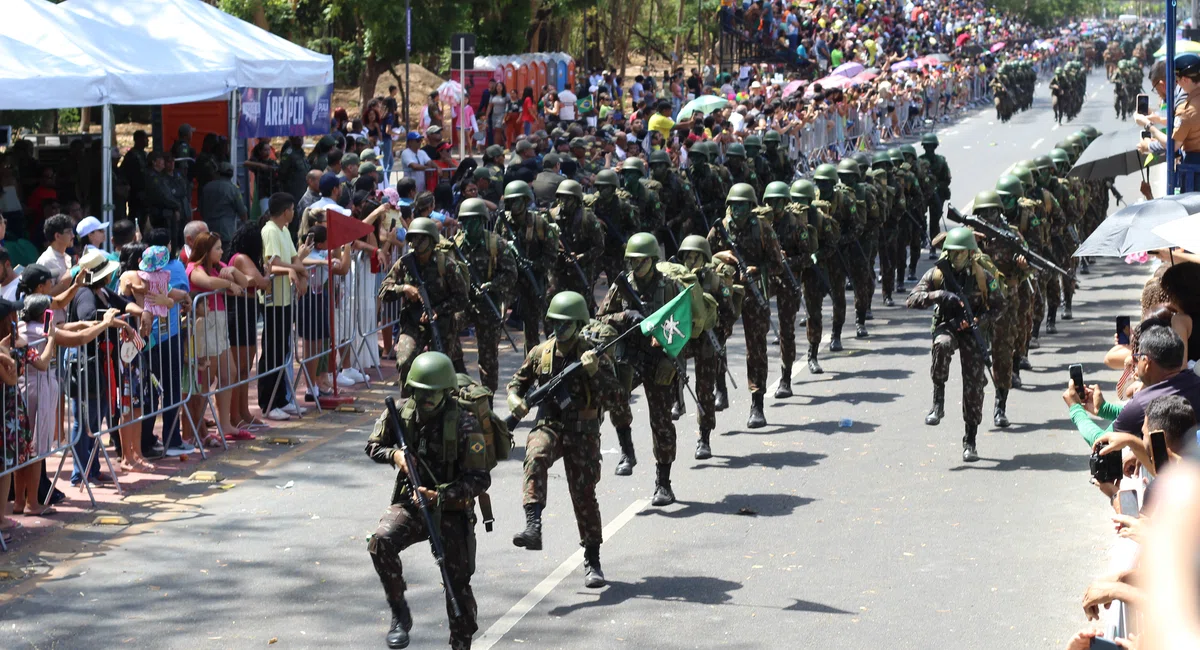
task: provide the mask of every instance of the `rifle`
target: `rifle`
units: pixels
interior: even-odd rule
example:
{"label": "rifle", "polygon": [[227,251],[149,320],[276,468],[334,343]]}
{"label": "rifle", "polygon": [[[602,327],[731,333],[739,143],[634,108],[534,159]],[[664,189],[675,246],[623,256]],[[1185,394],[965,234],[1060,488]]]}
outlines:
{"label": "rifle", "polygon": [[[719,358],[725,356],[725,347],[720,343],[713,329],[703,330],[707,340],[716,353]],[[735,379],[731,372],[726,365],[725,370],[734,388],[737,389],[738,387]],[[669,261],[678,264],[683,265],[674,255]]]}
{"label": "rifle", "polygon": [[936,263],[942,272],[944,288],[954,295],[959,301],[962,306],[962,312],[971,331],[975,342],[983,359],[985,366],[992,368],[991,353],[986,341],[980,331],[968,299],[963,293],[962,288],[959,284],[952,268],[948,262],[948,258],[942,258]]}
{"label": "rifle", "polygon": [[949,220],[981,232],[1007,246],[1018,254],[1024,256],[1027,262],[1037,270],[1045,272],[1052,272],[1074,280],[1074,275],[1063,269],[1048,259],[1039,254],[1032,251],[1021,242],[1019,236],[1007,230],[999,228],[973,215],[962,215],[954,206],[949,206],[947,216]]}
{"label": "rifle", "polygon": [[[566,392],[563,383],[570,375],[582,367],[582,360],[577,360],[572,362],[549,380],[524,396],[524,400],[529,409],[539,406],[548,399],[553,398],[556,405],[562,410],[568,409],[571,405],[572,399]],[[632,327],[614,339],[594,349],[597,356],[601,355],[623,338],[634,331],[638,331],[637,327]],[[509,430],[513,430],[520,423],[521,419],[511,414],[504,420]]]}
{"label": "rifle", "polygon": [[[620,273],[615,282],[625,294],[631,306],[643,316],[648,316],[647,309],[641,298],[630,282],[627,273]],[[672,362],[676,369],[678,377],[691,395],[702,415],[704,414],[704,410],[691,387],[686,371],[678,357],[673,357],[666,355]],[[685,291],[690,290],[685,287]]]}
{"label": "rifle", "polygon": [[427,529],[432,555],[441,572],[445,591],[450,602],[455,616],[461,617],[462,613],[452,587],[452,583],[446,564],[444,550],[439,530],[431,513],[428,502],[420,491],[419,466],[417,458],[413,455],[406,441],[403,424],[393,398],[389,396],[384,400],[392,425],[395,427],[400,449],[404,457],[406,466],[411,472],[402,470],[406,477],[411,492],[415,497]]}
{"label": "rifle", "polygon": [[512,347],[513,351],[517,351],[517,346],[505,326],[505,320],[502,313],[488,292],[481,290],[482,283],[480,283],[475,271],[470,265],[468,260],[461,250],[457,242],[452,239],[449,239],[457,256],[467,268],[469,274],[472,290],[482,297],[491,314],[497,319],[498,326]]}
{"label": "rifle", "polygon": [[422,304],[422,308],[427,319],[430,330],[433,348],[438,352],[444,352],[443,344],[437,324],[436,315],[433,310],[430,298],[425,283],[422,278],[413,252],[401,256],[401,260],[408,272],[416,282]]}
{"label": "rifle", "polygon": [[735,265],[741,276],[745,279],[746,285],[760,308],[768,312],[768,322],[773,334],[778,337],[778,332],[773,321],[769,318],[769,302],[757,284],[757,280],[750,277],[747,264],[721,219],[717,218],[713,225],[718,231],[729,247],[729,251],[735,257]]}
{"label": "rifle", "polygon": [[563,252],[571,263],[581,283],[581,293],[586,297],[589,309],[594,315],[595,311],[594,296],[592,296],[592,283],[580,265],[576,256],[564,237],[560,237],[558,240]]}
{"label": "rifle", "polygon": [[926,226],[922,225],[915,217],[910,210],[906,209],[901,212],[913,225],[921,235],[922,238],[921,245],[927,248],[931,246],[931,241],[928,234]]}
{"label": "rifle", "polygon": [[508,221],[500,219],[509,235],[509,237],[506,241],[517,262],[519,270],[533,294],[533,296],[539,299],[544,295],[543,289],[541,285],[533,271],[533,263],[524,253],[517,244],[517,239],[513,230]]}

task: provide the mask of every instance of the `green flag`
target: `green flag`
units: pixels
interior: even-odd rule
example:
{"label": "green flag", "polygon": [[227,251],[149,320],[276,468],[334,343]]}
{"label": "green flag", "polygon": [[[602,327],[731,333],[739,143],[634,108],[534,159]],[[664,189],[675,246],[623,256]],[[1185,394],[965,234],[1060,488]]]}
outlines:
{"label": "green flag", "polygon": [[640,325],[641,332],[645,335],[654,337],[669,356],[675,358],[691,338],[692,322],[692,307],[689,293],[694,285],[689,285],[686,289],[665,305],[644,319]]}

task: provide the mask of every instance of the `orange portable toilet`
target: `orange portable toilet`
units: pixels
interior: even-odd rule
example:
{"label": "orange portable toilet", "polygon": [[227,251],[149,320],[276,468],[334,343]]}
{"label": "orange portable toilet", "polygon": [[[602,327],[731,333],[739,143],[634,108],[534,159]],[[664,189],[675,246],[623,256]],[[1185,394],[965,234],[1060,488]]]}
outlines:
{"label": "orange portable toilet", "polygon": [[530,67],[528,63],[518,62],[518,66],[516,70],[516,89],[519,95],[523,94],[525,88],[532,83]]}
{"label": "orange portable toilet", "polygon": [[569,59],[567,62],[567,87],[574,91],[576,82],[576,71],[575,69],[576,65],[574,59]]}
{"label": "orange portable toilet", "polygon": [[505,86],[508,91],[512,91],[516,87],[517,79],[517,69],[515,64],[511,62],[504,64],[504,80]]}
{"label": "orange portable toilet", "polygon": [[546,64],[544,60],[538,60],[533,63],[533,67],[535,71],[535,94],[540,96],[543,86],[547,85]]}

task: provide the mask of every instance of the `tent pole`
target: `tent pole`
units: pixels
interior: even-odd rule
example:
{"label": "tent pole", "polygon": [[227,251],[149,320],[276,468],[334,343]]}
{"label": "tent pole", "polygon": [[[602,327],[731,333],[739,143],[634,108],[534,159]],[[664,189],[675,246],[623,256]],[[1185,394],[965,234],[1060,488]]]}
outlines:
{"label": "tent pole", "polygon": [[[104,224],[111,224],[113,219],[113,187],[112,170],[113,126],[113,117],[110,104],[101,105],[102,117],[102,153],[101,170],[102,174],[101,219]],[[106,242],[111,248],[111,241],[107,238],[111,237],[111,228],[107,228],[106,233]]]}
{"label": "tent pole", "polygon": [[237,140],[238,110],[239,91],[236,89],[230,92],[229,99],[229,121],[230,163],[235,171],[235,179],[237,176],[237,170],[238,166],[237,157]]}

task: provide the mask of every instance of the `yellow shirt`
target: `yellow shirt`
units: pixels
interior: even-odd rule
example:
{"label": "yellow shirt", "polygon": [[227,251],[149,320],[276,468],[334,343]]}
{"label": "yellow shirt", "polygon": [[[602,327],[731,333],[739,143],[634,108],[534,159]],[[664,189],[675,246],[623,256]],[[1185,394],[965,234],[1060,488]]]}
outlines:
{"label": "yellow shirt", "polygon": [[[297,254],[289,232],[286,228],[281,228],[272,221],[268,220],[261,230],[263,245],[264,266],[273,258],[277,257],[285,264],[290,264]],[[292,305],[292,289],[289,277],[285,275],[274,275],[272,281],[272,304],[277,307],[288,306]],[[268,267],[265,272],[271,273]]]}
{"label": "yellow shirt", "polygon": [[669,139],[671,131],[675,124],[674,120],[669,117],[659,114],[655,114],[649,119],[648,128],[653,131],[658,131],[663,135],[664,140]]}

